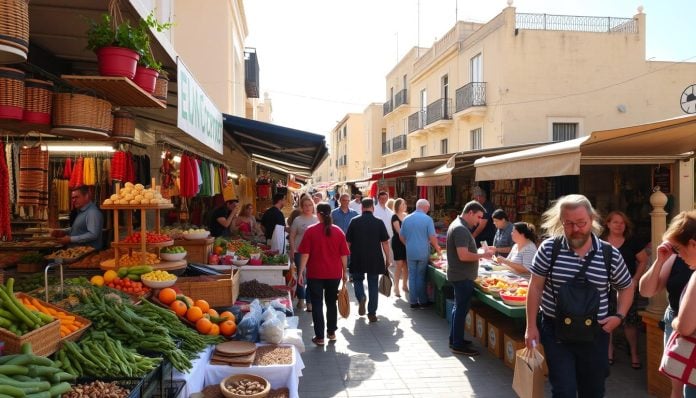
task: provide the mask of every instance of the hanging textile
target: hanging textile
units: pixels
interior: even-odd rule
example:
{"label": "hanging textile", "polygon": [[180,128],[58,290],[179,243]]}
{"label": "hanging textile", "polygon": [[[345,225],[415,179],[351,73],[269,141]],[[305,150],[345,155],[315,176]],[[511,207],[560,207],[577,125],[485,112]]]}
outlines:
{"label": "hanging textile", "polygon": [[102,177],[102,181],[105,181],[110,186],[112,182],[111,177],[111,160],[107,158],[103,162],[102,171],[103,175]]}
{"label": "hanging textile", "polygon": [[63,178],[69,180],[71,176],[72,172],[72,160],[71,158],[67,158],[65,162],[64,168],[63,171]]}
{"label": "hanging textile", "polygon": [[84,173],[84,160],[81,156],[75,164],[72,171],[69,184],[70,188],[75,188],[83,185]]}
{"label": "hanging textile", "polygon": [[6,145],[5,150],[5,164],[7,168],[8,172],[8,184],[9,196],[10,203],[16,203],[16,199],[15,182],[13,173],[11,173],[8,171],[14,170],[15,166],[13,163],[14,162],[13,153],[13,145]]}
{"label": "hanging textile", "polygon": [[6,160],[8,159],[6,148],[3,146],[3,160],[0,164],[0,238],[7,240],[12,240],[12,235],[10,222],[11,216],[10,189],[9,190],[10,175]]}
{"label": "hanging textile", "polygon": [[421,199],[427,199],[428,195],[427,187],[423,186],[419,186],[418,188],[419,192],[418,198]]}
{"label": "hanging textile", "polygon": [[201,187],[203,182],[202,180],[202,176],[200,168],[200,159],[194,159],[193,163],[195,168],[196,184],[196,195],[201,192]]}
{"label": "hanging textile", "polygon": [[140,157],[140,179],[142,182],[142,184],[147,186],[151,184],[151,170],[150,159],[148,155],[144,155]]}
{"label": "hanging textile", "polygon": [[135,183],[135,176],[134,163],[133,156],[131,152],[126,152],[125,171],[125,180],[126,182]]}
{"label": "hanging textile", "polygon": [[96,182],[95,169],[95,162],[94,158],[85,158],[83,161],[83,185],[90,186],[94,186]]}
{"label": "hanging textile", "polygon": [[[20,151],[19,195],[17,205],[21,207],[28,207],[29,214],[33,214],[33,218],[40,219],[47,219],[48,191],[48,170],[49,162],[48,151],[42,151],[40,146],[35,147],[24,147]],[[21,214],[23,209],[19,209]]]}
{"label": "hanging textile", "polygon": [[216,172],[216,167],[211,163],[208,164],[209,182],[209,191],[212,197],[213,196],[217,194],[217,193],[215,189],[215,182],[218,177],[218,175]]}
{"label": "hanging textile", "polygon": [[125,152],[121,151],[116,151],[113,156],[111,163],[110,172],[110,179],[119,181],[124,182],[126,175],[126,156]]}

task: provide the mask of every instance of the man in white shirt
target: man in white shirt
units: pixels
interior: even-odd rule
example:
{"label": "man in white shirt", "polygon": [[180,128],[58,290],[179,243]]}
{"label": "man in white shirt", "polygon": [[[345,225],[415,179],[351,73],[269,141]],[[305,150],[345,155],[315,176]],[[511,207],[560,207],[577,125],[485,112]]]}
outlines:
{"label": "man in white shirt", "polygon": [[362,196],[359,192],[353,195],[354,199],[349,203],[349,207],[350,209],[355,211],[359,214],[361,214],[362,210]]}
{"label": "man in white shirt", "polygon": [[384,191],[380,191],[377,198],[379,202],[375,205],[373,215],[377,218],[381,220],[386,227],[390,240],[393,234],[392,223],[392,217],[395,213],[386,206],[389,197],[388,193]]}

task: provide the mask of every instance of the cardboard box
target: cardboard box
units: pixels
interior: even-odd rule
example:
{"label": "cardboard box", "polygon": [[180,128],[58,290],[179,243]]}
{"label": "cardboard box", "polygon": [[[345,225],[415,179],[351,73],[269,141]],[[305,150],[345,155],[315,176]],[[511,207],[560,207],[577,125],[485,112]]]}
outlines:
{"label": "cardboard box", "polygon": [[465,319],[465,332],[469,334],[471,336],[475,336],[475,319],[476,313],[474,308],[470,308]]}
{"label": "cardboard box", "polygon": [[494,318],[489,320],[487,324],[487,345],[488,349],[495,357],[499,358],[503,358],[503,342],[504,338],[502,333],[510,327],[506,324],[505,319],[498,318]]}
{"label": "cardboard box", "polygon": [[483,347],[487,347],[488,337],[487,330],[488,322],[486,318],[490,317],[490,313],[483,311],[479,311],[475,313],[475,332],[474,337],[479,340]]}
{"label": "cardboard box", "polygon": [[524,335],[518,332],[508,331],[503,334],[503,360],[505,365],[510,368],[514,370],[516,355],[516,351],[523,348],[525,346]]}
{"label": "cardboard box", "polygon": [[185,295],[190,297],[195,300],[198,299],[204,299],[209,303],[211,307],[228,307],[234,305],[239,295],[240,274],[240,270],[234,270],[234,272],[228,275],[208,276],[182,277],[178,278],[174,287],[179,289]]}

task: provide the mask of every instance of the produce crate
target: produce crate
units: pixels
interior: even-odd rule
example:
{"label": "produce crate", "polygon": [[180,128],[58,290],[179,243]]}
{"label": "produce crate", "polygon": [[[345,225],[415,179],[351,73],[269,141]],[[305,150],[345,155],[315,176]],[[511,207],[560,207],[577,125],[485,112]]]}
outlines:
{"label": "produce crate", "polygon": [[92,324],[90,320],[73,313],[68,312],[68,311],[57,306],[39,299],[35,298],[22,292],[18,292],[14,295],[20,299],[25,298],[34,299],[38,301],[40,305],[53,309],[53,310],[62,312],[69,316],[73,316],[79,322],[84,326],[75,331],[61,338],[61,342],[64,341],[77,341]]}
{"label": "produce crate", "polygon": [[0,327],[0,340],[5,342],[4,354],[16,354],[21,353],[21,345],[27,342],[31,343],[33,354],[41,356],[47,356],[52,354],[57,351],[60,341],[60,323],[57,319],[48,324],[27,333],[21,336],[17,336],[9,330]]}
{"label": "produce crate", "polygon": [[183,246],[187,252],[186,260],[189,262],[204,264],[208,264],[208,257],[212,250],[215,239],[211,237],[204,239],[191,240],[183,239],[178,239],[174,241],[174,246]]}
{"label": "produce crate", "polygon": [[510,319],[505,317],[493,317],[489,319],[487,326],[488,342],[488,350],[497,357],[502,359],[504,356],[504,333],[514,328]]}
{"label": "produce crate", "polygon": [[525,345],[524,335],[518,332],[513,331],[509,331],[504,333],[503,342],[503,350],[504,352],[503,361],[506,366],[514,370],[515,365],[516,355],[516,351],[523,348]]}
{"label": "produce crate", "polygon": [[162,388],[162,367],[160,365],[142,378],[128,378],[106,377],[95,378],[89,377],[84,377],[78,378],[75,384],[87,384],[98,380],[105,382],[114,382],[122,387],[130,390],[130,393],[127,398],[142,398],[165,397],[166,390]]}
{"label": "produce crate", "polygon": [[212,276],[179,277],[174,286],[180,290],[185,295],[194,299],[203,299],[207,301],[211,307],[228,307],[234,305],[239,295],[239,288],[240,270],[235,270],[230,275]]}

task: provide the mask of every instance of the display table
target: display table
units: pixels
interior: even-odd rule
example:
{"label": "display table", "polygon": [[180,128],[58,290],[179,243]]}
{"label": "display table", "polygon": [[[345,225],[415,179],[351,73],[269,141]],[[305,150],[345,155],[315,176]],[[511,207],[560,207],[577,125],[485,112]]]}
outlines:
{"label": "display table", "polygon": [[285,285],[285,279],[282,273],[290,268],[289,264],[281,264],[279,265],[247,265],[239,267],[234,267],[241,270],[240,282],[250,281],[255,279],[259,282],[271,285]]}
{"label": "display table", "polygon": [[434,291],[434,303],[435,311],[440,317],[445,317],[446,299],[445,287],[452,285],[448,283],[446,273],[442,270],[433,266],[432,264],[429,264],[426,273],[426,280],[432,283]]}
{"label": "display table", "polygon": [[[299,379],[302,375],[304,364],[300,355],[296,348],[291,345],[281,345],[291,347],[293,352],[293,363],[289,365],[282,365],[239,367],[220,365],[213,365],[208,362],[214,350],[214,346],[207,347],[194,362],[191,371],[184,374],[174,370],[173,380],[186,380],[186,385],[178,397],[187,398],[193,393],[202,391],[205,386],[219,384],[225,377],[235,374],[253,374],[266,378],[271,384],[271,388],[275,389],[285,387],[289,389],[291,398],[298,398]],[[257,344],[258,347],[266,344]]]}
{"label": "display table", "polygon": [[526,316],[526,306],[512,306],[508,305],[498,298],[495,298],[489,294],[482,291],[477,287],[474,290],[475,295],[480,301],[489,306],[497,310],[507,316],[511,318],[518,319],[524,319]]}

